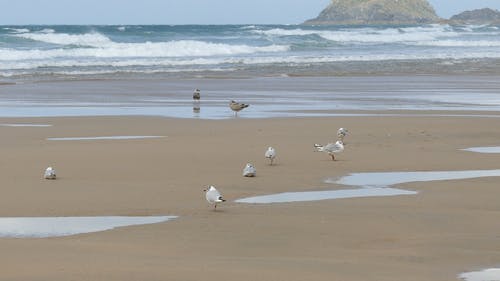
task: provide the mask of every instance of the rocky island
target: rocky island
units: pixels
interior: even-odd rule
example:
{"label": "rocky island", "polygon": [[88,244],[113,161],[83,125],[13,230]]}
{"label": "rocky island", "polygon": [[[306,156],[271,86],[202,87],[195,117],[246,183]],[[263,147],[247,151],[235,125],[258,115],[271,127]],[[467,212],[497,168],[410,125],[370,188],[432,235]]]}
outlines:
{"label": "rocky island", "polygon": [[479,9],[470,11],[466,11],[459,14],[455,15],[450,18],[450,23],[455,24],[500,24],[500,11],[487,8]]}
{"label": "rocky island", "polygon": [[426,0],[332,0],[330,4],[316,18],[308,20],[302,24],[309,25],[364,25],[381,24],[396,25],[419,24],[437,23],[443,20],[438,17],[433,8]]}

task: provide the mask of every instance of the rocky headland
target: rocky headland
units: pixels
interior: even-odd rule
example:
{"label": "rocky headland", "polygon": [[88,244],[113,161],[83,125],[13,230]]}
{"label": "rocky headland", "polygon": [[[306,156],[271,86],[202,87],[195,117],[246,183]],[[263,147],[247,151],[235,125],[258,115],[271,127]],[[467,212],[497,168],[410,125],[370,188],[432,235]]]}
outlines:
{"label": "rocky headland", "polygon": [[453,24],[500,24],[500,11],[488,8],[484,8],[482,9],[478,9],[470,11],[465,11],[459,14],[455,15],[450,18],[450,23]]}
{"label": "rocky headland", "polygon": [[399,25],[437,23],[443,21],[437,15],[433,7],[429,4],[427,0],[332,0],[330,4],[316,18],[308,20],[302,24],[309,25],[369,25],[376,24]]}

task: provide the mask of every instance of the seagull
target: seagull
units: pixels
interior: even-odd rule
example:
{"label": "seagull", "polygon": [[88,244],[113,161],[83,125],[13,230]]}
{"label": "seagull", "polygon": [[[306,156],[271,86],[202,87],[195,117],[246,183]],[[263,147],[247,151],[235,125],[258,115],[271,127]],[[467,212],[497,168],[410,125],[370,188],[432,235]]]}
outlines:
{"label": "seagull", "polygon": [[221,196],[221,195],[217,189],[213,186],[208,186],[204,191],[206,192],[205,197],[206,195],[206,199],[210,204],[214,204],[214,211],[216,210],[217,204],[218,203],[227,201]]}
{"label": "seagull", "polygon": [[45,171],[44,176],[45,179],[56,179],[56,172],[52,167],[48,167]]}
{"label": "seagull", "polygon": [[348,133],[348,130],[344,128],[339,128],[337,132],[337,136],[339,140],[343,142],[344,138]]}
{"label": "seagull", "polygon": [[248,177],[255,177],[256,175],[256,170],[254,166],[250,163],[247,163],[243,171],[243,176]]}
{"label": "seagull", "polygon": [[194,93],[193,94],[193,100],[200,100],[200,91],[199,89],[195,89]]}
{"label": "seagull", "polygon": [[328,144],[324,146],[316,144],[315,145],[317,151],[324,152],[328,153],[332,158],[332,160],[335,160],[335,158],[334,154],[342,152],[344,149],[343,141],[339,140],[335,143],[328,143]]}
{"label": "seagull", "polygon": [[270,159],[270,165],[273,165],[273,161],[276,156],[276,152],[274,148],[272,147],[268,147],[267,151],[265,153],[265,157],[269,159]]}
{"label": "seagull", "polygon": [[235,112],[235,116],[237,116],[237,113],[243,109],[249,106],[248,104],[240,103],[233,100],[231,100],[229,105],[232,111],[233,110]]}

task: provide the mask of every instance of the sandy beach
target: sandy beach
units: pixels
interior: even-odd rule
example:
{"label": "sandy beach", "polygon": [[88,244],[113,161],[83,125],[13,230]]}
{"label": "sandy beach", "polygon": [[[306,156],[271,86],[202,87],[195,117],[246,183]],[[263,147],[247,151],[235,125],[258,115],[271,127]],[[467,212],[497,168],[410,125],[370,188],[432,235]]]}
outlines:
{"label": "sandy beach", "polygon": [[[458,117],[337,117],[205,120],[152,117],[110,117],[0,118],[2,124],[50,124],[50,127],[22,127],[0,126],[0,147],[3,178],[0,217],[77,216],[125,216],[176,215],[177,219],[163,223],[126,227],[108,231],[55,238],[0,238],[0,271],[2,280],[337,280],[347,281],[386,280],[457,280],[460,273],[498,266],[500,261],[500,226],[497,222],[500,213],[498,177],[459,180],[409,183],[397,187],[417,191],[417,195],[272,204],[245,204],[233,202],[239,198],[283,192],[341,189],[351,188],[323,182],[327,177],[338,177],[357,172],[459,170],[498,169],[500,155],[475,153],[461,150],[470,146],[500,146],[500,118]],[[339,127],[349,128],[345,151],[334,161],[326,154],[313,151],[313,144],[333,141]],[[215,185],[228,200],[214,212],[205,200],[202,189],[207,185]],[[152,139],[51,141],[46,138],[70,137],[118,136],[127,135],[164,136]],[[240,173],[248,161],[257,167],[257,178],[243,178]],[[269,166],[263,154],[269,145],[277,149],[276,165]],[[58,171],[58,179],[53,181],[42,180],[43,171],[50,164]]]}

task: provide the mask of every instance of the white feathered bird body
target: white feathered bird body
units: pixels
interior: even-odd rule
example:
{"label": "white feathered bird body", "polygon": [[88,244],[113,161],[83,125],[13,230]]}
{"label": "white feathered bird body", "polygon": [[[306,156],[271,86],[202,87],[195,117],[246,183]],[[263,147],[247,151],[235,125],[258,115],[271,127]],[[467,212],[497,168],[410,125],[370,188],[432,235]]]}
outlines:
{"label": "white feathered bird body", "polygon": [[255,177],[256,175],[256,170],[254,166],[251,164],[249,163],[248,162],[243,170],[243,176],[246,177]]}
{"label": "white feathered bird body", "polygon": [[323,146],[318,144],[315,144],[315,149],[316,147],[317,151],[328,153],[332,158],[332,160],[335,160],[335,158],[334,154],[343,152],[344,151],[344,147],[343,142],[339,140],[340,141],[338,141],[334,143],[329,143]]}
{"label": "white feathered bird body", "polygon": [[218,190],[213,186],[209,186],[206,190],[205,188],[206,195],[205,193],[206,200],[211,204],[215,204],[214,208],[216,209],[217,205],[217,203],[224,202],[226,201],[222,196]]}
{"label": "white feathered bird body", "polygon": [[48,167],[45,171],[44,174],[44,178],[47,179],[56,179],[56,172],[52,167]]}
{"label": "white feathered bird body", "polygon": [[270,165],[272,165],[274,160],[276,156],[276,150],[272,147],[268,147],[267,151],[265,153],[265,157],[269,159],[270,161]]}
{"label": "white feathered bird body", "polygon": [[231,100],[229,104],[229,106],[235,113],[236,116],[238,112],[245,108],[249,106],[250,105],[246,104],[234,101],[235,100]]}

